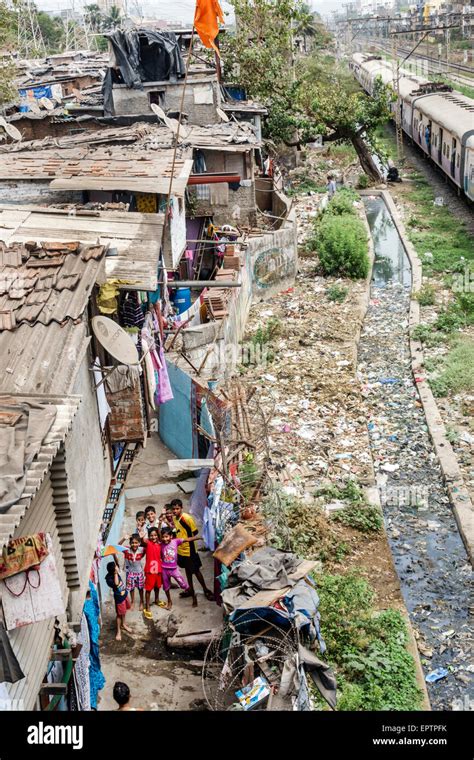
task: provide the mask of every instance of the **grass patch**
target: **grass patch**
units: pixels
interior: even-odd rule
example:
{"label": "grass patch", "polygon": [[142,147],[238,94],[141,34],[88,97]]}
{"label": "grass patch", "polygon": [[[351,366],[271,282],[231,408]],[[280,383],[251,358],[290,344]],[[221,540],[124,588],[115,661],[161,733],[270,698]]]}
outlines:
{"label": "grass patch", "polygon": [[286,191],[286,194],[292,197],[296,195],[303,194],[307,194],[311,192],[320,193],[325,193],[327,190],[326,186],[319,184],[313,180],[309,178],[304,178],[299,181],[295,181],[294,185],[290,189]]}
{"label": "grass patch", "polygon": [[427,284],[422,287],[415,295],[416,298],[421,306],[429,306],[435,304],[436,290],[432,285]]}
{"label": "grass patch", "polygon": [[441,358],[438,367],[438,375],[430,379],[430,385],[433,391],[436,396],[445,396],[449,393],[455,394],[461,391],[473,392],[474,388],[474,341],[467,338],[463,339],[458,339],[453,347],[446,356]]}
{"label": "grass patch", "polygon": [[338,711],[419,710],[422,703],[422,694],[417,685],[413,657],[407,652],[408,635],[405,621],[398,610],[390,609],[377,613],[374,608],[374,593],[367,581],[355,572],[344,575],[314,574],[320,599],[321,631],[327,645],[325,657],[335,669],[338,681]]}

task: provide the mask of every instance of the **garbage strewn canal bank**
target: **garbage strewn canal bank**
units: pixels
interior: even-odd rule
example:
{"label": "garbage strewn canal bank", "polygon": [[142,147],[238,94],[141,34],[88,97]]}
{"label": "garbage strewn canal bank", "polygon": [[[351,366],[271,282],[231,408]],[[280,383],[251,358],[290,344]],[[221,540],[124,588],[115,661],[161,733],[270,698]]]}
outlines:
{"label": "garbage strewn canal bank", "polygon": [[436,671],[428,688],[432,707],[436,710],[468,709],[469,690],[472,686],[471,628],[469,615],[471,567],[450,505],[441,470],[431,440],[411,368],[408,327],[411,284],[410,263],[383,199],[365,199],[369,225],[373,236],[376,260],[374,266],[371,297],[359,344],[358,369],[367,406],[368,428],[377,481],[381,494],[387,531],[405,602],[418,637],[418,645],[426,675]]}

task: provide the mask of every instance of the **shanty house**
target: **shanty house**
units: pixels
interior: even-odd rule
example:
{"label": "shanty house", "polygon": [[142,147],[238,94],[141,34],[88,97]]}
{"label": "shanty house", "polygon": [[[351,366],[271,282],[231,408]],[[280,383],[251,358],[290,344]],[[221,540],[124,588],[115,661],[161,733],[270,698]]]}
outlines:
{"label": "shanty house", "polygon": [[117,290],[156,290],[163,215],[96,212],[79,212],[75,217],[57,209],[0,206],[0,344],[3,366],[0,382],[0,440],[4,459],[0,476],[0,553],[10,540],[43,532],[51,534],[55,584],[48,583],[32,614],[29,588],[16,599],[1,580],[0,593],[9,641],[24,677],[2,689],[23,709],[35,709],[51,654],[55,624],[64,630],[75,626],[81,615],[99,535],[105,536],[117,510],[123,508],[126,479],[136,450],[143,441],[149,428],[142,379],[121,393],[113,394],[104,381],[103,369],[115,363],[91,333],[90,317],[97,313],[101,285],[108,280],[119,282]]}

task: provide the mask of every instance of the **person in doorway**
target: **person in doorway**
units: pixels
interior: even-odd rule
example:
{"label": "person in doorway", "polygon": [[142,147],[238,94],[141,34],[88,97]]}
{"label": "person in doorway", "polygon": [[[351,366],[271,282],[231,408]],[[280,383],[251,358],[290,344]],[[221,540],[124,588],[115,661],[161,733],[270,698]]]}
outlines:
{"label": "person in doorway", "polygon": [[143,711],[143,708],[135,708],[130,706],[130,701],[131,697],[130,690],[127,684],[123,682],[115,682],[113,689],[113,697],[119,706],[116,711]]}
{"label": "person in doorway", "polygon": [[327,177],[328,182],[327,183],[327,189],[329,200],[331,200],[335,194],[337,190],[337,186],[335,178],[333,174],[328,174]]}
{"label": "person in doorway", "polygon": [[[194,588],[193,581],[194,574],[202,587],[207,600],[214,601],[214,595],[207,586],[204,578],[200,569],[202,565],[195,543],[188,541],[181,544],[178,548],[178,566],[185,570],[187,582],[189,586],[188,590],[181,592],[180,597],[193,597],[193,606],[197,606],[197,599]],[[174,522],[177,532],[177,538],[188,539],[198,535],[198,530],[193,517],[189,514],[183,511],[183,505],[181,499],[174,499],[171,503],[173,508]]]}
{"label": "person in doorway", "polygon": [[166,607],[166,603],[159,601],[159,591],[162,585],[161,547],[159,540],[159,533],[157,527],[152,527],[149,531],[148,538],[144,539],[146,549],[145,558],[146,556],[145,567],[145,607],[143,611],[144,616],[148,619],[152,619],[152,614],[150,610],[150,605],[151,593],[154,589],[155,597],[155,604],[162,607]]}
{"label": "person in doorway", "polygon": [[[145,555],[145,549],[141,544],[141,540],[139,534],[133,534],[129,539],[129,546],[125,548],[125,553],[126,587],[130,595],[131,607],[134,606],[135,589],[138,589],[140,601],[139,606],[139,611],[143,611],[145,576],[142,561]],[[129,538],[124,536],[118,544],[122,544]]]}
{"label": "person in doorway", "polygon": [[140,536],[140,540],[143,541],[143,539],[147,537],[148,533],[146,525],[146,519],[144,511],[138,511],[136,514],[136,533]]}
{"label": "person in doorway", "polygon": [[[173,532],[171,528],[163,528],[161,532],[161,558],[162,564],[163,586],[167,599],[167,609],[171,611],[172,605],[170,590],[171,584],[171,578],[174,578],[181,589],[186,592],[189,588],[189,584],[182,575],[178,567],[178,547],[185,542],[197,541],[201,536],[196,535],[184,538],[173,538]],[[194,602],[194,594],[193,596],[193,604]]]}
{"label": "person in doorway", "polygon": [[105,579],[107,584],[113,591],[114,599],[116,610],[116,640],[120,642],[122,630],[132,633],[132,631],[126,624],[126,614],[131,606],[128,592],[119,573],[118,562],[109,562],[107,565],[107,574]]}

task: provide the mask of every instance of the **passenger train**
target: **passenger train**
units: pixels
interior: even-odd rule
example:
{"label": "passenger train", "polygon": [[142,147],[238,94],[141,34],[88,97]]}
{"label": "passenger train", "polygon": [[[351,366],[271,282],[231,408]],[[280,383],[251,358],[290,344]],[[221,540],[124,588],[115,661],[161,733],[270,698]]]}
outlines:
{"label": "passenger train", "polygon": [[[441,83],[432,82],[400,68],[399,72],[400,112],[402,129],[440,168],[445,175],[472,201],[474,201],[474,100]],[[368,93],[372,94],[376,78],[380,77],[383,83],[393,86],[393,67],[391,63],[383,60],[378,56],[355,53],[352,58],[350,65],[357,80]],[[395,101],[391,106],[393,114],[398,106]]]}

